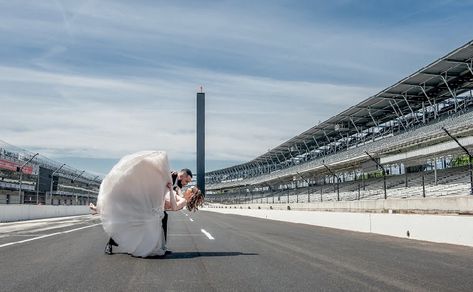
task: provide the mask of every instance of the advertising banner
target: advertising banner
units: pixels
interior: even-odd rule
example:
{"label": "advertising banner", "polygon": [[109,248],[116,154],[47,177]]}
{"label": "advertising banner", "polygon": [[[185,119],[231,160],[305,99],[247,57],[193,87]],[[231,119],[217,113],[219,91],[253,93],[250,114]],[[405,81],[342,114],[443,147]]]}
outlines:
{"label": "advertising banner", "polygon": [[[13,171],[17,171],[17,167],[18,167],[22,166],[18,164],[17,163],[6,160],[0,159],[0,169],[5,169]],[[24,167],[22,172],[26,174],[32,174],[33,172],[33,167],[31,166],[26,166]]]}

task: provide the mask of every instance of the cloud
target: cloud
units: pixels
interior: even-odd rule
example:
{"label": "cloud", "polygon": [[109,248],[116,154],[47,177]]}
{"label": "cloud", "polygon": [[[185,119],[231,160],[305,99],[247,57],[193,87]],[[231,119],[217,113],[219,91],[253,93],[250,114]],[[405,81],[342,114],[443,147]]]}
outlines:
{"label": "cloud", "polygon": [[114,159],[130,152],[145,149],[168,149],[170,156],[189,161],[195,157],[195,91],[199,85],[204,85],[207,96],[207,158],[211,160],[240,161],[249,160],[327,118],[370,96],[467,41],[469,15],[466,11],[472,4],[437,1],[414,4],[405,1],[362,4],[353,1],[315,2],[275,1],[158,1],[135,3],[127,1],[65,1],[7,2],[2,4],[0,28],[0,102],[2,106],[0,137],[13,144],[42,150],[53,157],[90,157],[100,159]]}
{"label": "cloud", "polygon": [[[0,121],[5,126],[2,130],[4,138],[14,144],[35,146],[50,149],[53,156],[60,152],[93,157],[111,158],[141,149],[168,149],[175,156],[191,159],[195,151],[195,92],[196,84],[194,76],[199,76],[206,86],[207,98],[207,146],[209,159],[223,159],[240,160],[249,158],[293,135],[306,129],[317,121],[328,118],[327,107],[339,111],[353,102],[361,99],[374,90],[369,88],[279,80],[227,74],[184,68],[173,68],[168,75],[176,76],[176,80],[163,80],[156,78],[139,78],[122,79],[60,74],[20,68],[0,67],[0,84],[5,90],[0,96],[8,111],[2,114]],[[287,100],[297,101],[287,109]],[[241,139],[249,135],[251,143]],[[22,118],[17,119],[19,112]]]}
{"label": "cloud", "polygon": [[[84,4],[61,1],[59,5],[47,2],[36,2],[25,12],[21,4],[10,4],[11,8],[0,12],[4,42],[25,49],[18,56],[19,61],[30,58],[34,65],[44,69],[61,69],[89,74],[100,73],[115,75],[123,72],[146,75],[157,67],[194,67],[235,74],[256,76],[287,80],[312,81],[376,86],[402,78],[399,72],[407,74],[453,47],[450,43],[459,43],[467,41],[461,37],[462,29],[456,29],[457,35],[446,34],[450,29],[443,24],[446,16],[412,23],[421,12],[406,18],[406,12],[398,11],[389,5],[389,14],[380,22],[375,9],[345,1],[339,1],[331,6],[319,3],[313,7],[286,7],[284,0],[272,5],[265,3],[206,2],[198,4],[174,2],[162,2],[155,4],[132,5],[128,2],[108,1],[89,1]],[[362,19],[354,15],[345,15],[350,8],[363,14],[372,13]],[[423,4],[409,9],[410,13],[424,9]],[[381,10],[386,4],[374,5]],[[462,23],[460,18],[450,26]],[[33,17],[28,11],[38,12]],[[438,36],[443,38],[444,42],[439,42]],[[403,21],[394,22],[402,16]]]}

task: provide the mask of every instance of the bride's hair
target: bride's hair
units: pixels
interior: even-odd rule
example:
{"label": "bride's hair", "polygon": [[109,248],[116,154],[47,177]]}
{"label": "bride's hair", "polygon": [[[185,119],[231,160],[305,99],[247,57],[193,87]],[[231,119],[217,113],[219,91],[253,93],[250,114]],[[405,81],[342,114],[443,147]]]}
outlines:
{"label": "bride's hair", "polygon": [[[202,206],[204,201],[204,196],[203,194],[196,186],[192,187],[193,196],[191,198],[187,203],[187,206],[186,206],[189,211],[194,211],[198,210],[198,207]],[[196,190],[196,191],[194,190],[195,188]]]}

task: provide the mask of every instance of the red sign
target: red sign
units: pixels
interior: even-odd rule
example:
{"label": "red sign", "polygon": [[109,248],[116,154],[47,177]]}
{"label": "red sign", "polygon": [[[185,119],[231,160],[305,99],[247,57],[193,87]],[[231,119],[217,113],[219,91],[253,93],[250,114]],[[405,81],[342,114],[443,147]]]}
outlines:
{"label": "red sign", "polygon": [[[0,159],[0,167],[1,169],[5,169],[13,171],[17,171],[17,167],[20,167],[20,165],[16,163],[9,161]],[[28,174],[32,174],[33,170],[33,167],[31,166],[24,166],[22,170],[23,173]]]}

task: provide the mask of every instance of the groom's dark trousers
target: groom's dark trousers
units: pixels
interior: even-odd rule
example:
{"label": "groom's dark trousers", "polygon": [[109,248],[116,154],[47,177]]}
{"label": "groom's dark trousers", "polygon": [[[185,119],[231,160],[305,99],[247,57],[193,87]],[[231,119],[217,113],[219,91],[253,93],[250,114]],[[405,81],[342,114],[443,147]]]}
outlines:
{"label": "groom's dark trousers", "polygon": [[167,240],[167,228],[168,214],[165,210],[164,212],[164,216],[162,220],[162,225],[164,233],[164,237],[166,243]]}

